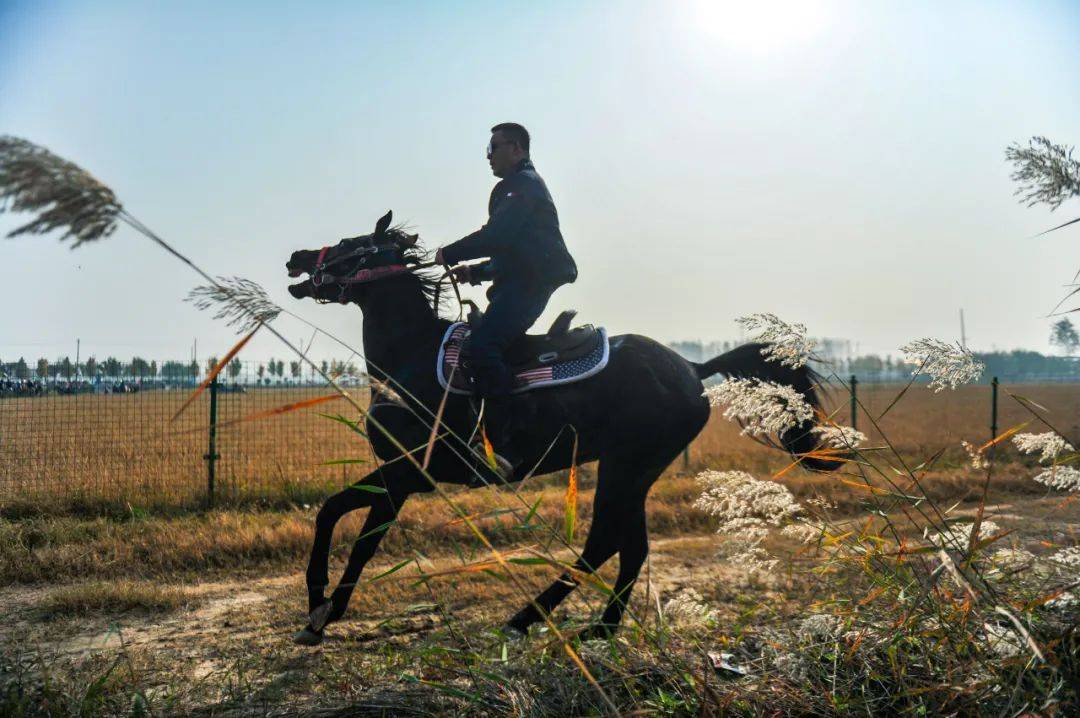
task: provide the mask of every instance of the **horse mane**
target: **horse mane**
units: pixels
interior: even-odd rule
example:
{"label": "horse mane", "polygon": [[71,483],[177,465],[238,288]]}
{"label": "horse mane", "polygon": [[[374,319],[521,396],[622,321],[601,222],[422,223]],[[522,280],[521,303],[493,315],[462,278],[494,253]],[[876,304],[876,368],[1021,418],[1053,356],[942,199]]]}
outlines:
{"label": "horse mane", "polygon": [[[447,303],[454,292],[449,286],[444,287],[442,292],[438,291],[439,281],[442,276],[442,268],[428,268],[424,269],[412,269],[408,275],[416,280],[423,295],[432,309],[437,318],[441,317],[441,311]],[[411,267],[429,261],[432,255],[418,242],[409,249],[404,250],[403,254],[406,265]],[[411,237],[404,225],[398,225],[387,230],[386,234],[397,240]]]}

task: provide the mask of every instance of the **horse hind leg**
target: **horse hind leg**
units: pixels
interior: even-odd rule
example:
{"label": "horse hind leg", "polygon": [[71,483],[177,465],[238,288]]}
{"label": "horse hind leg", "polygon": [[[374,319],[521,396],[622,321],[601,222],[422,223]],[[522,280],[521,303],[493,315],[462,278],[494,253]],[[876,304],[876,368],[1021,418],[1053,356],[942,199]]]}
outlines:
{"label": "horse hind leg", "polygon": [[645,505],[647,495],[651,487],[670,463],[682,450],[683,442],[677,452],[671,446],[669,451],[662,454],[663,460],[657,460],[655,456],[643,461],[621,461],[613,467],[620,474],[619,483],[615,485],[620,494],[618,502],[617,524],[614,529],[619,557],[619,570],[612,593],[598,622],[580,633],[581,640],[611,637],[618,628],[629,603],[630,596],[649,552],[649,543]]}
{"label": "horse hind leg", "polygon": [[[585,573],[594,573],[616,552],[618,547],[614,527],[609,525],[611,509],[594,503],[594,516],[581,556],[572,564],[575,570]],[[523,635],[527,633],[529,626],[544,619],[578,586],[578,580],[569,572],[565,572],[546,589],[537,596],[534,600],[519,611],[507,622],[506,627],[513,632]]]}
{"label": "horse hind leg", "polygon": [[619,627],[633,589],[649,551],[649,545],[644,504],[643,499],[639,506],[628,512],[620,529],[619,562],[619,571],[612,593],[599,621],[585,630],[580,635],[581,640],[611,637]]}
{"label": "horse hind leg", "polygon": [[[635,523],[639,511],[644,521],[644,496],[660,473],[651,474],[632,471],[633,463],[613,457],[602,457],[599,463],[597,487],[593,505],[593,518],[581,556],[574,564],[574,569],[586,573],[594,573],[623,546],[622,535],[628,523]],[[577,579],[568,572],[563,574],[528,605],[523,608],[507,622],[507,628],[519,633],[526,633],[529,626],[551,613],[578,585]]]}

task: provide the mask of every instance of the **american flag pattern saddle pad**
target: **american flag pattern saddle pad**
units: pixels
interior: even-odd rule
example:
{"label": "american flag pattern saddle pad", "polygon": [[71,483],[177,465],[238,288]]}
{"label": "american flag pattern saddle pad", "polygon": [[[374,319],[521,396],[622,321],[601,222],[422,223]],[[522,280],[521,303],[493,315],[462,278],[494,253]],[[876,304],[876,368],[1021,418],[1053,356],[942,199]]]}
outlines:
{"label": "american flag pattern saddle pad", "polygon": [[[514,366],[515,362],[511,361],[511,369],[515,375],[517,385],[511,393],[520,393],[539,388],[560,385],[577,381],[593,376],[608,364],[610,348],[605,328],[600,328],[596,331],[593,345],[584,352],[576,351],[572,358],[561,360],[556,352],[541,353],[524,366]],[[462,348],[471,331],[467,322],[458,322],[451,325],[444,334],[438,356],[436,371],[439,383],[444,389],[448,389],[448,379],[451,375],[454,381],[449,387],[451,393],[470,395],[474,393],[468,371],[461,369]]]}

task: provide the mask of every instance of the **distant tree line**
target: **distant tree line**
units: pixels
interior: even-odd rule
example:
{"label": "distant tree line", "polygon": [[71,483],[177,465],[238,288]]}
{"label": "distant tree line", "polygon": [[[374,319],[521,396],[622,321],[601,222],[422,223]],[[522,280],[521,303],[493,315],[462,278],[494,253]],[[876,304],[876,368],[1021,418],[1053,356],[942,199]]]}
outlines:
{"label": "distant tree line", "polygon": [[[197,361],[165,361],[160,364],[155,360],[147,360],[137,355],[126,362],[110,355],[102,361],[93,356],[76,364],[68,355],[52,360],[41,357],[31,366],[23,356],[14,361],[0,360],[0,378],[11,380],[53,382],[94,381],[120,378],[142,380],[159,380],[171,381],[188,380],[200,376],[200,367]],[[286,370],[292,383],[299,383],[305,379],[317,383],[322,380],[315,368],[306,366],[300,361],[285,362],[279,359],[271,359],[265,362],[248,363],[247,379],[262,384],[283,383],[286,379]],[[337,360],[323,361],[320,366],[323,372],[333,376],[348,376],[359,377],[361,373],[355,363]],[[245,372],[245,362],[233,357],[220,375],[222,379],[240,381]],[[217,356],[206,359],[203,376],[207,376],[220,363]]]}
{"label": "distant tree line", "polygon": [[[975,357],[985,364],[986,368],[980,380],[985,383],[997,376],[1004,381],[1080,381],[1080,357],[1076,356],[1080,343],[1080,337],[1067,318],[1054,324],[1051,343],[1060,349],[1062,355],[1056,356],[1023,349],[991,352],[974,352]],[[816,368],[825,375],[834,373],[843,378],[854,375],[861,381],[907,381],[918,366],[892,355],[867,354],[856,356],[835,356],[826,351],[821,353],[826,362]],[[730,350],[738,343],[730,342],[678,341],[667,345],[682,356],[692,361],[701,362]]]}

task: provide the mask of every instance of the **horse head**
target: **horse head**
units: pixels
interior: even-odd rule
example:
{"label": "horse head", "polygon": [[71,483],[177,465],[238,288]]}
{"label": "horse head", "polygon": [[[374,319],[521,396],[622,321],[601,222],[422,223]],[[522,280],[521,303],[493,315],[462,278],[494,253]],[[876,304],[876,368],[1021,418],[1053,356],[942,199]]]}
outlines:
{"label": "horse head", "polygon": [[397,275],[410,273],[410,266],[418,263],[417,257],[408,251],[415,246],[418,236],[391,227],[392,212],[388,212],[377,222],[374,233],[341,239],[338,244],[315,250],[298,250],[292,254],[286,265],[290,277],[298,277],[304,274],[310,275],[308,279],[290,286],[289,291],[295,299],[311,297],[324,302],[336,301],[343,303],[355,300],[367,284]]}

